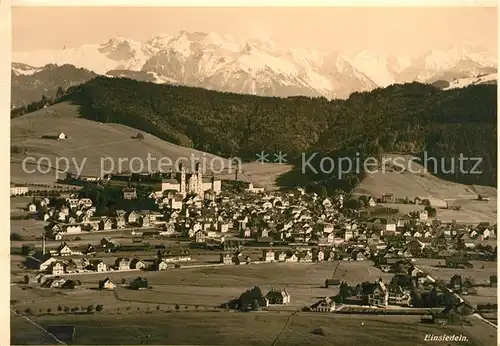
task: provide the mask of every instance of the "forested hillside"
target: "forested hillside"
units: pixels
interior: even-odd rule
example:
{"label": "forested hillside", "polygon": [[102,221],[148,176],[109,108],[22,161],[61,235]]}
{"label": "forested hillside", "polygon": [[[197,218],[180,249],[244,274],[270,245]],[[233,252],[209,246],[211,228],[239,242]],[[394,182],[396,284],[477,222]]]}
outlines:
{"label": "forested hillside", "polygon": [[81,68],[77,68],[72,65],[66,64],[61,66],[53,65],[47,65],[41,68],[36,69],[35,73],[26,75],[13,72],[11,74],[11,105],[16,108],[18,113],[22,114],[33,111],[33,106],[27,107],[33,102],[40,101],[42,97],[48,99],[62,95],[66,89],[72,86],[79,85],[92,79],[98,75],[88,70]]}
{"label": "forested hillside", "polygon": [[[483,174],[443,173],[440,166],[436,173],[446,179],[472,184],[496,185],[496,85],[478,85],[462,89],[443,91],[433,86],[416,83],[397,85],[362,93],[354,93],[347,101],[302,97],[279,98],[223,93],[190,87],[160,85],[125,79],[99,77],[79,86],[70,89],[64,98],[81,105],[82,116],[102,122],[114,122],[132,126],[172,142],[227,157],[237,156],[253,161],[261,150],[271,153],[285,152],[289,161],[299,164],[302,153],[318,153],[315,163],[324,155],[331,157],[379,155],[383,152],[405,152],[420,156],[424,153],[448,160],[461,154],[466,157],[481,157]],[[349,188],[359,180],[359,175],[348,177],[340,184],[328,174],[308,175],[307,180],[329,180],[328,186]]]}

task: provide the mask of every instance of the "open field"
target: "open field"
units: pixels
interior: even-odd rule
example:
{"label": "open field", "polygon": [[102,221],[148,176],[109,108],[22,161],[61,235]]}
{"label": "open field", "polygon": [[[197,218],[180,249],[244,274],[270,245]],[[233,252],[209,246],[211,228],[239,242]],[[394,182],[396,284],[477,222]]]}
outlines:
{"label": "open field", "polygon": [[[57,158],[68,158],[70,165],[70,171],[75,172],[77,166],[81,166],[84,162],[82,174],[87,175],[100,175],[101,167],[106,170],[111,169],[111,160],[101,158],[109,157],[113,159],[115,172],[119,169],[119,158],[130,158],[135,157],[142,158],[145,165],[144,169],[148,169],[146,158],[151,154],[151,168],[155,170],[172,168],[169,162],[174,162],[179,158],[184,158],[185,164],[192,156],[202,158],[207,165],[207,170],[213,169],[220,172],[220,179],[234,179],[237,168],[236,164],[230,165],[227,160],[204,152],[172,144],[147,133],[143,133],[145,139],[139,140],[132,138],[139,132],[135,129],[127,126],[111,123],[101,123],[80,118],[78,107],[68,103],[60,103],[14,119],[11,123],[11,139],[12,145],[27,150],[27,155],[37,159],[43,156],[51,160],[53,169]],[[276,177],[290,170],[292,166],[270,163],[261,164],[252,162],[243,164],[242,169],[243,173],[238,174],[239,180],[250,181],[264,186],[270,189],[276,188]],[[49,183],[66,176],[61,170],[57,171],[44,166],[42,170],[48,169],[47,173],[36,172],[27,174],[22,168],[21,162],[25,158],[25,154],[13,154],[11,161],[11,179],[16,182]],[[63,132],[70,138],[65,140],[53,140],[40,138],[49,133],[56,133]],[[131,166],[128,161],[124,161],[120,170],[140,169],[138,164]],[[66,165],[62,160],[59,169],[66,170]],[[32,171],[36,165],[26,165]],[[159,168],[158,165],[164,156]],[[191,169],[189,163],[187,168]]]}
{"label": "open field", "polygon": [[[44,227],[45,227],[47,223],[43,221],[34,219],[29,219],[25,220],[10,220],[10,233],[16,233],[23,237],[23,239],[34,239],[38,238],[42,235],[44,231]],[[24,243],[21,240],[20,244]],[[15,243],[10,245],[15,245],[16,241]]]}
{"label": "open field", "polygon": [[243,173],[239,176],[242,176],[242,180],[247,180],[251,181],[255,184],[259,185],[266,188],[268,190],[272,190],[278,188],[277,181],[278,177],[292,170],[293,166],[287,164],[269,163],[252,162],[250,163],[244,163],[242,167]]}
{"label": "open field", "polygon": [[[474,267],[469,269],[435,267],[440,261],[444,266],[445,260],[432,259],[416,258],[415,263],[424,270],[429,272],[435,279],[441,279],[447,281],[454,275],[458,274],[465,278],[472,277],[477,283],[488,282],[490,275],[497,275],[497,262],[485,261],[469,261]],[[485,269],[481,269],[483,265]]]}
{"label": "open field", "polygon": [[[416,162],[410,160],[411,156],[403,155],[387,154],[387,158],[401,158],[400,163],[407,167],[411,167],[412,172],[407,170],[401,173],[390,169],[383,170],[373,173],[368,173],[366,177],[352,193],[353,196],[368,194],[377,198],[386,193],[391,193],[397,198],[407,198],[412,199],[417,196],[430,199],[445,205],[449,202],[454,205],[458,205],[462,207],[460,211],[442,209],[438,209],[438,219],[445,222],[456,221],[462,223],[477,223],[485,221],[496,224],[497,200],[497,188],[474,185],[465,185],[443,180],[425,171],[423,167]],[[419,205],[395,205],[404,213],[420,209]],[[476,201],[478,194],[490,197],[490,201]]]}
{"label": "open field", "polygon": [[[161,162],[162,166],[158,167],[159,159],[165,157],[169,158],[173,162],[179,158],[191,159],[191,155],[205,159],[209,168],[211,161],[215,170],[222,164],[229,168],[228,163],[222,158],[193,149],[172,144],[144,132],[144,140],[133,139],[139,133],[136,129],[118,124],[106,123],[101,123],[80,118],[78,107],[68,103],[61,103],[11,120],[11,144],[27,150],[27,155],[37,158],[44,156],[51,159],[53,165],[57,157],[68,158],[71,165],[71,171],[75,172],[75,164],[80,165],[84,162],[83,175],[101,175],[101,158],[106,157],[112,158],[115,164],[115,172],[118,168],[118,158],[130,158],[135,157],[142,158],[145,166],[147,157],[151,155],[151,168],[158,172],[158,168],[169,168],[169,160],[165,159]],[[70,139],[62,140],[42,139],[41,137],[50,133],[59,133],[64,132]],[[123,162],[122,170],[138,169],[138,165],[129,167],[128,162]],[[24,159],[24,155],[13,155],[13,161],[20,161]],[[103,168],[108,169],[112,168],[109,160],[104,162]],[[19,170],[15,170],[13,175],[20,174]],[[61,168],[66,168],[61,161]]]}
{"label": "open field", "polygon": [[[497,262],[475,261],[469,261],[473,264],[473,268],[467,269],[446,268],[434,267],[440,262],[444,263],[444,260],[426,259],[416,259],[415,263],[424,270],[430,273],[433,278],[443,280],[448,283],[453,275],[461,275],[463,279],[470,278],[474,280],[476,284],[489,284],[489,277],[492,275],[497,275]],[[477,295],[463,295],[462,298],[473,306],[477,306],[477,304],[496,303],[497,299],[497,287],[477,287]],[[480,268],[484,265],[484,269]]]}
{"label": "open field", "polygon": [[[76,325],[74,344],[139,344],[147,339],[149,344],[194,344],[215,345],[219,344],[242,345],[385,345],[425,345],[430,343],[424,340],[426,334],[448,334],[463,335],[468,338],[468,342],[454,342],[453,345],[495,345],[495,341],[490,335],[494,329],[486,336],[473,334],[473,327],[468,330],[459,326],[442,326],[421,324],[418,317],[400,316],[369,317],[365,316],[304,313],[295,314],[270,312],[242,313],[234,312],[181,312],[161,313],[153,312],[149,314],[89,315],[47,316],[32,318],[44,327],[55,324]],[[18,317],[14,317],[11,322],[12,328],[12,343],[17,344],[36,343],[34,344],[55,343],[47,337],[40,339],[40,331]],[[318,328],[322,328],[325,335],[316,335],[311,332]],[[485,344],[480,338],[493,342]]]}
{"label": "open field", "polygon": [[[81,281],[82,287],[72,291],[53,289],[43,289],[21,285],[11,286],[11,299],[16,299],[25,307],[36,309],[40,308],[39,304],[43,303],[42,308],[53,308],[59,304],[61,295],[71,297],[67,304],[73,304],[74,296],[89,301],[98,301],[104,294],[108,305],[113,302],[126,307],[131,302],[141,302],[155,304],[176,305],[174,304],[217,306],[231,299],[236,298],[247,289],[257,285],[265,293],[273,288],[286,288],[293,298],[287,309],[298,309],[312,304],[325,296],[336,295],[338,287],[323,288],[324,280],[331,277],[338,263],[331,263],[287,263],[255,264],[235,266],[221,266],[169,269],[165,271],[146,271],[112,272],[66,276]],[[387,281],[393,275],[384,273],[367,262],[341,262],[334,276],[353,285],[365,280],[374,281],[380,277]],[[124,278],[128,282],[139,276],[147,277],[152,289],[145,291],[134,291],[118,287],[114,295],[94,290],[98,285],[98,281],[108,277],[116,284],[120,284]],[[40,294],[42,298],[36,299]]]}

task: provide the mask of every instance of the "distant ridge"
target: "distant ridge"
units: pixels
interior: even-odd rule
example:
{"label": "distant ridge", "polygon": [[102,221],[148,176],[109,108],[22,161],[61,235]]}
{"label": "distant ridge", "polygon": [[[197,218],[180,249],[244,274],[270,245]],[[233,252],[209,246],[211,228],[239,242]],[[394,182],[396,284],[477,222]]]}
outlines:
{"label": "distant ridge", "polygon": [[[322,96],[329,99],[346,98],[353,92],[367,91],[397,83],[411,82],[415,81],[429,83],[439,80],[451,81],[462,78],[475,78],[479,75],[497,73],[496,51],[469,43],[458,43],[453,46],[427,52],[417,56],[393,56],[374,51],[363,51],[350,53],[333,51],[300,49],[286,46],[267,38],[240,38],[209,32],[191,32],[181,31],[177,34],[159,35],[141,43],[124,37],[114,37],[103,43],[62,50],[41,50],[30,52],[14,52],[12,58],[16,65],[12,68],[15,76],[33,74],[47,64],[69,64],[86,69],[100,75],[119,76],[158,83],[171,83],[237,93],[270,96]],[[20,63],[34,67],[24,69]]]}

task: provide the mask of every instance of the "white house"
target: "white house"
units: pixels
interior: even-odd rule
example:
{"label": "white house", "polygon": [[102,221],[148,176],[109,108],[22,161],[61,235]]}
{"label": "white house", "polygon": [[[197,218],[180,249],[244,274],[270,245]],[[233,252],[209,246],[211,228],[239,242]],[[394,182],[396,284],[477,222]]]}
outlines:
{"label": "white house", "polygon": [[310,310],[316,312],[331,312],[335,311],[336,306],[334,301],[328,297],[326,297],[317,303],[311,306]]}
{"label": "white house", "polygon": [[266,262],[274,262],[275,260],[275,252],[271,249],[270,249],[266,251],[264,249],[264,257]]}
{"label": "white house", "polygon": [[62,243],[59,247],[57,251],[57,253],[61,256],[70,256],[74,253],[73,252],[69,246],[65,243]]}
{"label": "white house", "polygon": [[68,234],[72,234],[81,233],[82,231],[81,226],[76,224],[74,225],[68,225],[66,228],[66,233]]}
{"label": "white house", "polygon": [[12,184],[10,186],[10,195],[13,196],[22,195],[28,192],[29,188],[27,186]]}
{"label": "white house", "polygon": [[35,204],[34,203],[30,203],[28,206],[28,211],[31,213],[33,213],[37,211],[37,208]]}

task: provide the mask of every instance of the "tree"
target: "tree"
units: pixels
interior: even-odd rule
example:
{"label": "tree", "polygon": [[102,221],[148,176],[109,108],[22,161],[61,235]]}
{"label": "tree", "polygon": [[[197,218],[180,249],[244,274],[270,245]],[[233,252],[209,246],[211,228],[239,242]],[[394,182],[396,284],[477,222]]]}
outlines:
{"label": "tree", "polygon": [[57,311],[61,312],[63,309],[64,308],[60,305],[58,305],[57,310]]}
{"label": "tree", "polygon": [[65,93],[62,87],[58,87],[57,91],[56,92],[56,99],[58,99],[62,97],[63,95],[64,97],[64,93]]}
{"label": "tree", "polygon": [[52,309],[51,308],[47,308],[47,313],[49,313],[49,315],[52,311]]}
{"label": "tree", "polygon": [[433,287],[430,292],[429,299],[429,305],[430,307],[434,307],[438,306],[438,293],[436,287]]}
{"label": "tree", "polygon": [[464,304],[459,307],[459,311],[462,316],[468,316],[472,314],[473,312],[472,308],[469,305],[465,304]]}
{"label": "tree", "polygon": [[411,292],[411,305],[412,303],[413,307],[418,308],[424,307],[424,302],[421,296],[417,290],[415,289],[414,288]]}
{"label": "tree", "polygon": [[13,232],[12,234],[11,232],[10,239],[12,241],[22,241],[23,239],[23,238],[20,234]]}
{"label": "tree", "polygon": [[179,311],[180,307],[177,303],[175,306],[175,310],[178,311]]}
{"label": "tree", "polygon": [[63,310],[64,310],[65,313],[68,313],[70,310],[70,308],[66,306],[65,306]]}
{"label": "tree", "polygon": [[346,297],[350,296],[350,293],[349,288],[346,282],[344,281],[340,284],[339,289],[339,295]]}
{"label": "tree", "polygon": [[435,217],[437,216],[437,212],[436,208],[434,208],[430,206],[426,206],[425,209],[428,213],[428,216],[431,217]]}
{"label": "tree", "polygon": [[144,140],[144,135],[143,134],[139,132],[138,134],[137,132],[136,139],[142,140],[143,138]]}
{"label": "tree", "polygon": [[39,103],[40,107],[41,108],[42,108],[49,103],[48,98],[44,95],[42,95],[42,96]]}
{"label": "tree", "polygon": [[94,306],[92,305],[88,305],[87,307],[87,311],[88,313],[92,313],[94,310]]}
{"label": "tree", "polygon": [[25,314],[28,315],[32,315],[34,314],[32,309],[30,308],[26,308],[25,310]]}
{"label": "tree", "polygon": [[98,312],[102,312],[103,310],[103,306],[104,305],[100,304],[96,306],[95,310]]}
{"label": "tree", "polygon": [[157,305],[156,310],[159,311],[160,309],[160,305]]}
{"label": "tree", "polygon": [[252,302],[252,310],[255,311],[259,311],[260,309],[260,305],[258,301],[254,299]]}

